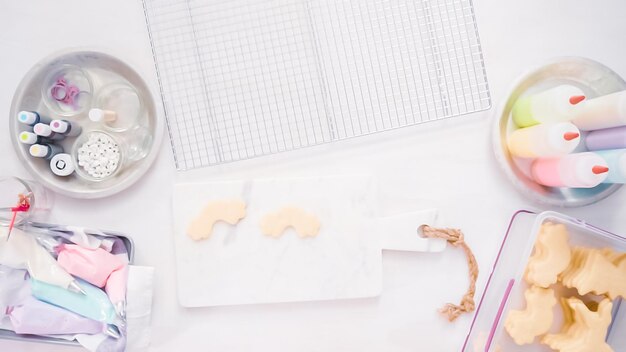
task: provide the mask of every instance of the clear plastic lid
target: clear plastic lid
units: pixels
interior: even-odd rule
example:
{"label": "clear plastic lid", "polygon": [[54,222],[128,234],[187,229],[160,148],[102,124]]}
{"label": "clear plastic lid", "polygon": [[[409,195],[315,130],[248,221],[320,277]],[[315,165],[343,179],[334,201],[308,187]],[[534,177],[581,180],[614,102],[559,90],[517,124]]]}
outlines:
{"label": "clear plastic lid", "polygon": [[[520,211],[513,216],[479,305],[462,351],[473,352],[505,351],[509,352],[540,351],[552,351],[552,349],[535,339],[534,343],[520,346],[515,343],[504,328],[504,323],[510,310],[522,310],[526,305],[524,293],[529,286],[523,278],[528,260],[532,253],[537,235],[542,224],[549,222],[565,225],[568,231],[570,246],[581,246],[593,248],[611,248],[620,252],[626,252],[626,238],[608,232],[556,212],[545,212],[538,214],[526,211]],[[626,337],[617,327],[626,328],[626,311],[621,299],[614,299],[613,304],[613,321],[608,330],[606,340],[616,351],[626,351]],[[554,321],[549,333],[558,333],[564,320],[558,303],[554,308]],[[559,285],[552,285],[558,297],[564,295],[564,288]]]}

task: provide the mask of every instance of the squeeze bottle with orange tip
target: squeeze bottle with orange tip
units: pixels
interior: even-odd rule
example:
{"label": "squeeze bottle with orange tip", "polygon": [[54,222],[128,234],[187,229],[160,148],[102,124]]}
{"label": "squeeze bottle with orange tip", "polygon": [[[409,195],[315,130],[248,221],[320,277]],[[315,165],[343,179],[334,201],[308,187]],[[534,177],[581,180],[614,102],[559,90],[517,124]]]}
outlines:
{"label": "squeeze bottle with orange tip", "polygon": [[577,147],[580,142],[580,132],[573,124],[566,122],[561,123],[552,123],[542,124],[516,130],[507,138],[507,144],[509,152],[515,156],[524,158],[553,157],[565,155],[570,153]]}
{"label": "squeeze bottle with orange tip", "polygon": [[531,166],[531,173],[534,180],[538,183],[545,186],[554,187],[585,188],[592,188],[603,182],[607,177],[609,169],[605,160],[596,153],[588,152],[571,154],[562,157],[537,159]]}
{"label": "squeeze bottle with orange tip", "polygon": [[610,170],[607,177],[603,182],[606,183],[613,183],[622,184],[626,183],[626,149],[615,149],[613,150],[609,150],[597,151],[596,153],[603,158],[604,158],[607,163]]}
{"label": "squeeze bottle with orange tip", "polygon": [[590,99],[580,104],[580,109],[573,110],[572,121],[580,130],[585,131],[603,129],[626,125],[626,91],[619,92]]}
{"label": "squeeze bottle with orange tip", "polygon": [[581,89],[571,85],[562,85],[540,92],[518,98],[512,109],[512,117],[515,124],[519,127],[528,127],[542,123],[555,122],[566,122],[571,120],[573,116],[572,113],[585,98],[584,92]]}

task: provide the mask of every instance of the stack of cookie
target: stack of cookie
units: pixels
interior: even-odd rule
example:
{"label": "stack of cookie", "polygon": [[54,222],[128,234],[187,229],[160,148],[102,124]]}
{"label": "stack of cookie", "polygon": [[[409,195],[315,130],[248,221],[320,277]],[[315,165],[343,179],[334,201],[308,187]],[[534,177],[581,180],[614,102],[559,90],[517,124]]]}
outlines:
{"label": "stack of cookie", "polygon": [[[614,350],[604,341],[612,318],[611,313],[614,299],[626,296],[626,253],[620,253],[608,248],[603,249],[582,247],[570,247],[566,225],[547,222],[542,225],[535,244],[534,252],[529,260],[524,277],[529,286],[525,293],[526,305],[525,310],[514,310],[510,311],[505,322],[505,329],[517,345],[532,344],[538,336],[541,342],[556,351],[565,352],[585,351],[606,352]],[[554,307],[559,300],[563,317],[563,324],[559,333],[549,333],[554,321]]]}

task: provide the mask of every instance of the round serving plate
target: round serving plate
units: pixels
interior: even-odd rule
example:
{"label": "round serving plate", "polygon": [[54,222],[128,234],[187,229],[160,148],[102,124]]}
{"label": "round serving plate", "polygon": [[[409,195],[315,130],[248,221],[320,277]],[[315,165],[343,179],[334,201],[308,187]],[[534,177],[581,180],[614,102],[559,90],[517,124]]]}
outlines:
{"label": "round serving plate", "polygon": [[[88,199],[105,197],[122,191],[141,178],[147,171],[155,159],[163,136],[164,120],[158,116],[154,97],[149,88],[136,71],[127,64],[112,56],[101,52],[85,50],[66,50],[43,59],[29,71],[18,86],[11,105],[9,130],[14,148],[24,166],[44,186],[60,194],[72,197]],[[74,155],[81,137],[92,132],[102,132],[110,135],[119,143],[123,156],[123,164],[112,176],[99,179],[84,177],[84,173],[75,172],[69,176],[57,176],[50,170],[50,160],[32,157],[29,152],[29,146],[20,142],[18,137],[21,131],[32,131],[32,127],[18,122],[17,117],[18,113],[24,110],[37,112],[42,116],[70,121],[83,129],[78,137],[69,137],[54,143],[62,147],[67,154]],[[98,104],[100,93],[105,92],[112,85],[122,85],[133,88],[136,94],[132,99],[139,99],[132,127],[121,130],[100,122],[91,121],[88,117],[88,113],[91,108],[100,108]],[[81,89],[80,105],[74,109],[60,109],[50,97],[45,96],[58,79],[54,77],[55,72],[68,75],[68,80],[80,78]],[[88,82],[83,82],[82,73],[86,76]],[[76,162],[75,168],[81,168]]]}
{"label": "round serving plate", "polygon": [[[516,158],[509,153],[506,142],[508,136],[517,128],[512,120],[511,111],[518,98],[524,95],[531,94],[563,84],[567,84],[576,86],[583,90],[588,99],[626,89],[626,82],[616,73],[602,64],[589,59],[578,57],[564,57],[555,59],[539,67],[534,68],[519,78],[495,112],[493,140],[496,157],[505,173],[518,191],[533,200],[542,204],[565,207],[573,207],[582,206],[594,203],[607,197],[622,186],[618,184],[601,184],[593,188],[585,189],[545,187],[537,183],[529,176],[531,160]],[[586,151],[583,142],[575,152]]]}

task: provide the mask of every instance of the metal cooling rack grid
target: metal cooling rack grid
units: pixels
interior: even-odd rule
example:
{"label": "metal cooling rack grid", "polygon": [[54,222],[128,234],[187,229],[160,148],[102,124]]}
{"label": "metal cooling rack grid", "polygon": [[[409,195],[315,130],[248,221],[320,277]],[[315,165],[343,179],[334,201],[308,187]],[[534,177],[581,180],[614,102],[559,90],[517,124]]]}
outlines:
{"label": "metal cooling rack grid", "polygon": [[467,0],[364,0],[230,0],[143,0],[178,169],[186,169],[245,159],[459,115],[489,108],[490,99],[471,2]]}

